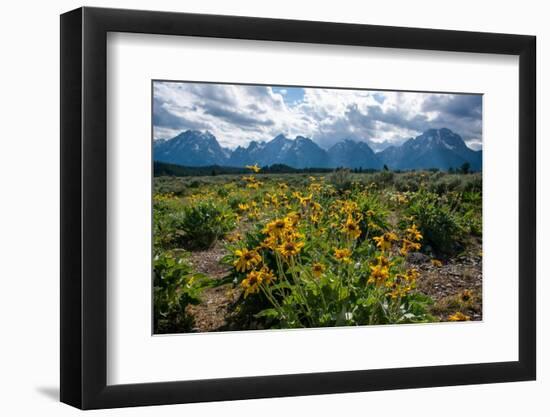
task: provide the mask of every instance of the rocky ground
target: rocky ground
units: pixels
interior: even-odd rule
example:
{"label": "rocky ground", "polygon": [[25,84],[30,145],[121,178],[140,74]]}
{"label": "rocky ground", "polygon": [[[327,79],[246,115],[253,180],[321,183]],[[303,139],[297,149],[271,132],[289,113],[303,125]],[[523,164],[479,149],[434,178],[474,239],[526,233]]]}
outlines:
{"label": "rocky ground", "polygon": [[[431,257],[421,253],[411,253],[407,259],[408,266],[417,268],[421,273],[418,283],[417,290],[432,297],[434,303],[431,314],[445,322],[451,314],[460,311],[469,316],[471,320],[482,320],[482,266],[481,243],[473,242],[470,249],[461,255],[447,259],[439,259],[441,265]],[[239,299],[242,292],[240,288],[233,288],[232,282],[216,287],[207,289],[203,292],[202,301],[199,305],[188,307],[188,312],[194,316],[195,324],[194,331],[201,332],[218,331],[226,329],[229,325],[228,320],[231,316],[233,304]],[[191,263],[196,271],[207,275],[215,279],[223,279],[227,274],[229,268],[219,262],[226,254],[223,244],[219,242],[212,249],[205,251],[191,252]],[[471,291],[473,295],[471,299],[465,302],[460,299],[465,290]]]}
{"label": "rocky ground", "polygon": [[[420,276],[417,287],[418,291],[428,295],[435,301],[431,312],[442,321],[446,321],[449,315],[459,311],[469,316],[471,320],[482,320],[482,260],[480,244],[475,244],[468,252],[453,258],[441,260],[441,267],[429,257],[420,253],[414,254],[407,259],[410,266],[418,268],[420,272]],[[473,294],[470,300],[463,301],[461,297],[465,291],[469,291]]]}
{"label": "rocky ground", "polygon": [[[221,286],[205,289],[202,295],[202,302],[198,305],[188,307],[188,312],[194,316],[195,327],[194,331],[202,332],[215,331],[224,328],[227,324],[227,318],[231,314],[230,307],[237,301],[242,291],[238,288],[233,288],[233,284],[229,283]],[[212,249],[205,251],[191,252],[191,256],[190,261],[196,272],[203,273],[214,279],[220,280],[228,274],[229,267],[220,263],[221,259],[227,254],[222,243],[218,242]]]}

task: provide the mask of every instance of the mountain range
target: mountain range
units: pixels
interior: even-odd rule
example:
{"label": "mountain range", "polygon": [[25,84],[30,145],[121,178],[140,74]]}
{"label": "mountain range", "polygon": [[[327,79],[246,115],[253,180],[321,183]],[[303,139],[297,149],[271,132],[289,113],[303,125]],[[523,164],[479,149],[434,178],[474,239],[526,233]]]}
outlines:
{"label": "mountain range", "polygon": [[281,134],[266,142],[252,141],[245,147],[239,146],[233,150],[222,147],[214,136],[209,132],[187,130],[170,139],[155,141],[153,149],[155,161],[187,166],[208,166],[213,165],[239,167],[256,163],[260,166],[283,164],[296,168],[334,168],[339,167],[373,169],[380,169],[385,165],[392,169],[404,170],[437,168],[443,170],[459,167],[467,161],[473,171],[480,171],[482,166],[482,152],[468,148],[461,137],[447,128],[428,130],[415,138],[411,138],[399,145],[390,145],[376,154],[367,142],[345,139],[337,143],[327,150],[320,147],[310,139],[302,136],[290,139]]}

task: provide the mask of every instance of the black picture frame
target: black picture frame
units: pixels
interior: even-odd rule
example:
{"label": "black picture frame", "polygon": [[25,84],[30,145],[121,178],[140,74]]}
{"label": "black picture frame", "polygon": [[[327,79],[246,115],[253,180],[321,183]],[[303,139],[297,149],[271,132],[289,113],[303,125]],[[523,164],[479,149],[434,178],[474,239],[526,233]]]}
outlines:
{"label": "black picture frame", "polygon": [[[83,7],[61,15],[61,371],[61,401],[82,409],[89,409],[320,394],[535,380],[536,376],[536,83],[536,38],[531,36],[288,20]],[[106,272],[107,220],[107,182],[106,41],[108,32],[120,32],[311,43],[514,55],[519,56],[519,304],[519,361],[507,362],[265,376],[107,386],[107,276]]]}

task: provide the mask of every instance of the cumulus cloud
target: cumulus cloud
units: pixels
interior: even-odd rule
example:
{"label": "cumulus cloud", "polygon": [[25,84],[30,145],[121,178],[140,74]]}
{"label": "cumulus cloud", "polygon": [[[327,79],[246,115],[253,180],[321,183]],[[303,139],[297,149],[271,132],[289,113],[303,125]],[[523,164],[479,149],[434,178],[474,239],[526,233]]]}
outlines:
{"label": "cumulus cloud", "polygon": [[375,142],[400,143],[405,139],[416,136],[428,129],[446,127],[461,135],[472,148],[480,149],[482,141],[482,95],[476,95],[356,90],[314,88],[276,87],[177,82],[155,82],[153,88],[153,139],[170,138],[187,129],[211,131],[223,146],[234,148],[239,145],[246,146],[250,140],[268,140],[281,133],[291,137],[299,135],[310,137],[321,146],[326,148],[345,138]]}

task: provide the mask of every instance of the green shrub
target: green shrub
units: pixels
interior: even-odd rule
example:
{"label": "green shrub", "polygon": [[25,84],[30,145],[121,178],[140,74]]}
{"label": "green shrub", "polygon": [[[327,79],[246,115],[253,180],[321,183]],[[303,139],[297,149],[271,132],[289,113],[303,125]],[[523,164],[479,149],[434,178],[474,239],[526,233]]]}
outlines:
{"label": "green shrub", "polygon": [[457,190],[462,184],[461,179],[457,176],[447,175],[436,180],[430,183],[429,187],[430,191],[434,192],[440,195],[453,191]]}
{"label": "green shrub", "polygon": [[173,248],[176,245],[179,238],[178,232],[174,227],[173,223],[174,223],[173,213],[180,211],[183,207],[181,200],[172,194],[163,194],[159,193],[154,195],[153,200],[153,245],[155,253],[161,250],[165,250]]}
{"label": "green shrub", "polygon": [[482,219],[480,214],[478,210],[471,209],[462,216],[462,220],[463,228],[470,233],[475,236],[482,237]]}
{"label": "green shrub", "polygon": [[328,182],[333,185],[336,190],[340,193],[352,189],[352,175],[349,169],[338,169],[331,173],[328,177]]}
{"label": "green shrub", "polygon": [[232,210],[237,210],[239,205],[247,202],[245,198],[240,194],[232,194],[228,199],[228,203]]}
{"label": "green shrub", "polygon": [[425,192],[419,192],[414,197],[407,211],[409,215],[413,217],[423,236],[423,245],[430,245],[435,251],[443,253],[451,253],[458,247],[463,236],[463,230],[456,215],[451,210],[435,193]]}
{"label": "green shrub", "polygon": [[373,233],[379,233],[388,229],[389,225],[388,220],[387,222],[388,213],[387,209],[383,206],[377,194],[373,193],[366,193],[358,196],[356,201],[357,201],[359,212],[363,215],[359,223],[362,233],[359,240],[361,241],[368,238],[372,238]]}
{"label": "green shrub", "polygon": [[461,203],[459,207],[459,211],[461,215],[461,222],[465,230],[475,236],[481,237],[482,233],[482,197],[480,192],[474,192],[466,191],[461,194]]}
{"label": "green shrub", "polygon": [[199,180],[191,180],[193,181],[189,182],[188,187],[191,188],[195,189],[198,188],[204,184],[204,182]]}
{"label": "green shrub", "polygon": [[462,187],[462,191],[470,192],[474,192],[481,193],[482,191],[482,178],[481,174],[477,173],[478,174],[468,175],[464,177]]}
{"label": "green shrub", "polygon": [[193,273],[184,253],[178,255],[170,252],[164,252],[155,256],[153,269],[154,325],[154,333],[161,333],[188,331],[193,327],[193,318],[186,313],[186,306],[200,303],[200,293],[207,284],[208,280],[204,275]]}
{"label": "green shrub", "polygon": [[393,184],[395,175],[394,172],[390,171],[382,171],[380,172],[374,176],[374,182],[378,184],[380,186],[387,186]]}
{"label": "green shrub", "polygon": [[235,217],[232,211],[226,206],[209,201],[204,201],[192,206],[187,206],[180,212],[174,215],[174,227],[183,232],[186,243],[189,248],[201,250],[210,248],[215,242],[236,227]]}
{"label": "green shrub", "polygon": [[171,194],[175,196],[185,196],[187,193],[187,188],[185,180],[183,178],[165,177],[158,177],[154,179],[154,194]]}
{"label": "green shrub", "polygon": [[397,191],[403,192],[410,191],[415,192],[419,190],[420,186],[419,178],[413,175],[407,174],[403,174],[396,177],[394,182],[394,186]]}
{"label": "green shrub", "polygon": [[221,187],[219,188],[218,188],[216,192],[218,196],[222,198],[226,198],[229,196],[230,192],[227,188]]}

